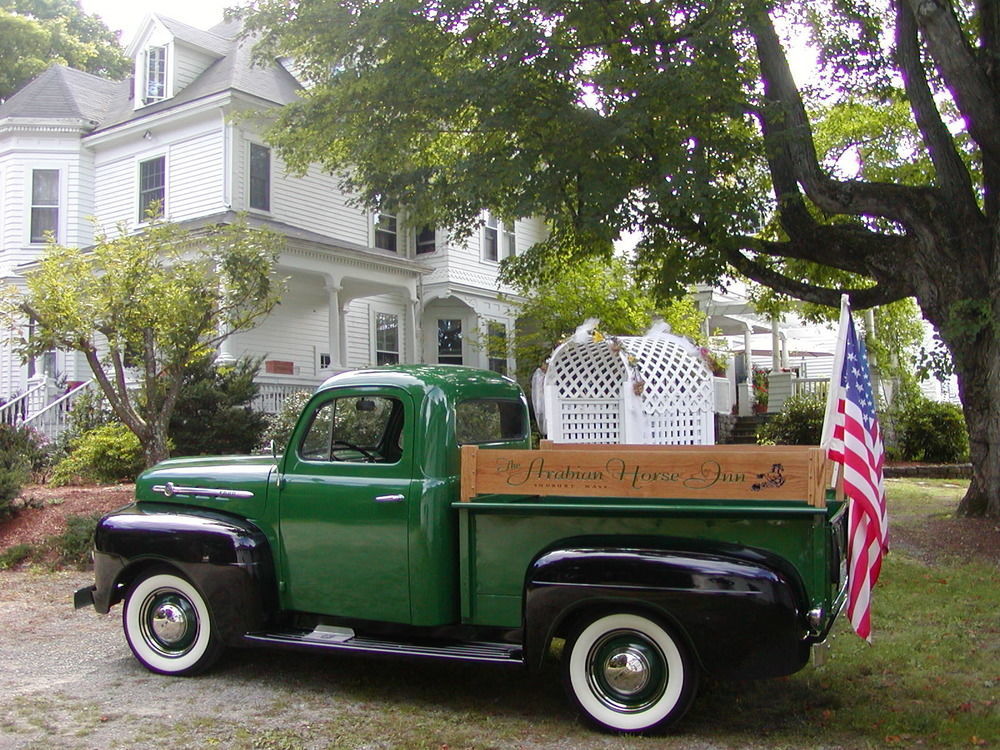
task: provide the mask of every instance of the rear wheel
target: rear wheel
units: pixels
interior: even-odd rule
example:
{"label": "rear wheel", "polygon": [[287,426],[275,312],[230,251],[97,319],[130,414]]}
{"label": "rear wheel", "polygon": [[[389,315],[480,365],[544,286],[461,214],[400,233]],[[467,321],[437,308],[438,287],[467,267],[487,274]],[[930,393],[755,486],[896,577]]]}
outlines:
{"label": "rear wheel", "polygon": [[590,721],[604,728],[619,732],[640,732],[664,728],[681,717],[689,707],[696,693],[698,680],[697,670],[685,644],[666,627],[643,615],[631,613],[615,613],[600,616],[584,623],[570,636],[563,659],[564,682],[570,696]]}
{"label": "rear wheel", "polygon": [[207,602],[194,585],[184,578],[171,572],[153,571],[133,582],[127,595],[123,613],[123,626],[127,642],[136,658],[148,669],[159,674],[182,675],[196,674],[208,668],[221,654],[221,644],[213,628],[211,615]]}

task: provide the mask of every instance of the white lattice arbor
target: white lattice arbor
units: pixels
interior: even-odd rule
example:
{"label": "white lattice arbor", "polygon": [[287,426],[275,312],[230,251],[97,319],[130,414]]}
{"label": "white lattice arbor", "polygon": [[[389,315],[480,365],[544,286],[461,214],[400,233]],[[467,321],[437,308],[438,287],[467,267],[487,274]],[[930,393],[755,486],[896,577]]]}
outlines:
{"label": "white lattice arbor", "polygon": [[695,346],[685,338],[666,333],[637,337],[610,337],[599,341],[570,339],[557,348],[550,359],[543,386],[545,419],[549,440],[567,443],[655,444],[674,445],[714,444],[714,400],[712,375]]}

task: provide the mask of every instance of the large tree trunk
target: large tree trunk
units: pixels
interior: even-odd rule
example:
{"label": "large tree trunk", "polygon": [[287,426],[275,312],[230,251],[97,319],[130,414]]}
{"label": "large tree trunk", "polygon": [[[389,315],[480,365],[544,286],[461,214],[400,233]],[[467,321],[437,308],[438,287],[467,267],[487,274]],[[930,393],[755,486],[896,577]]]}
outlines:
{"label": "large tree trunk", "polygon": [[[974,339],[964,338],[945,342],[951,346],[958,377],[959,391],[970,436],[970,452],[973,474],[969,489],[958,509],[959,515],[981,517],[1000,518],[1000,339],[995,325],[988,325]],[[994,307],[1000,306],[1000,302],[995,302]]]}

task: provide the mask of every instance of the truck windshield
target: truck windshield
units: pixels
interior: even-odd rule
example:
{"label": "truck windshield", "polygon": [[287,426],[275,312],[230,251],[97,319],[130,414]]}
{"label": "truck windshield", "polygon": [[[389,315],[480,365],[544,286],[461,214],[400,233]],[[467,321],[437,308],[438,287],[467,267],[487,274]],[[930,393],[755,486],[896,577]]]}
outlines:
{"label": "truck windshield", "polygon": [[515,441],[525,439],[527,427],[523,405],[520,401],[509,399],[473,399],[459,402],[456,408],[456,430],[457,440],[460,445]]}

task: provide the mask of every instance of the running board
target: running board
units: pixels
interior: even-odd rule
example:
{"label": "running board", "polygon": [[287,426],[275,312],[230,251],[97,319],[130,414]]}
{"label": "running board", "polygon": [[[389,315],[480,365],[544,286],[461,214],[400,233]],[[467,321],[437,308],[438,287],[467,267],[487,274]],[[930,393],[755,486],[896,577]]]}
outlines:
{"label": "running board", "polygon": [[518,645],[489,642],[450,642],[439,644],[421,644],[373,639],[355,636],[346,638],[334,637],[324,632],[289,631],[285,632],[245,634],[244,640],[254,645],[292,647],[368,653],[428,657],[467,661],[518,664],[524,664],[522,647]]}

